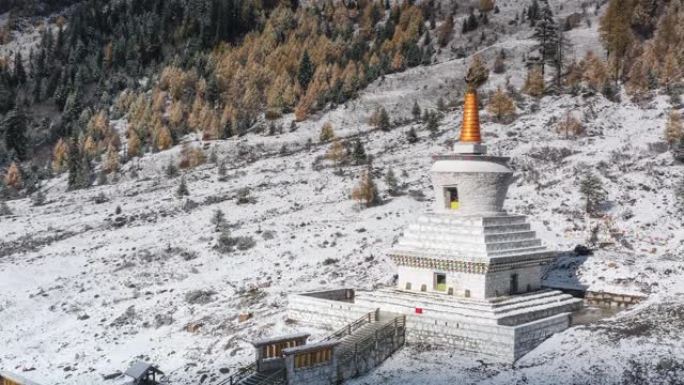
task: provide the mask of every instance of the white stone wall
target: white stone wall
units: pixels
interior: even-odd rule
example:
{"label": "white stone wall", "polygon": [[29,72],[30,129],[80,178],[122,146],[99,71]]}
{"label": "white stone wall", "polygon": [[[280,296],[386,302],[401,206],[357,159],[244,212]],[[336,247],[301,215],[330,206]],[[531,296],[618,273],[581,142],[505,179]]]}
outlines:
{"label": "white stone wall", "polygon": [[[432,178],[436,198],[435,203],[435,208],[436,212],[451,212],[464,215],[487,213],[499,213],[503,211],[503,205],[511,178],[512,173],[462,172],[456,173],[434,172]],[[444,191],[446,187],[455,187],[458,189],[459,203],[459,210],[454,210],[447,209]]]}
{"label": "white stone wall", "polygon": [[[453,296],[464,297],[469,289],[471,298],[485,298],[485,275],[481,274],[472,274],[452,271],[448,272],[437,271],[430,269],[426,269],[403,266],[398,266],[398,272],[399,278],[397,288],[401,290],[406,290],[406,283],[411,283],[411,287],[410,291],[421,292],[421,285],[426,285],[427,292],[436,292],[442,294],[448,293],[448,288],[454,288]],[[447,276],[447,292],[441,292],[434,290],[434,273],[445,273]]]}
{"label": "white stone wall", "polygon": [[561,332],[568,328],[570,324],[570,313],[562,313],[546,318],[515,327],[515,348],[514,359],[518,359],[533,349],[553,334]]}
{"label": "white stone wall", "polygon": [[339,328],[360,318],[364,315],[376,309],[375,307],[362,306],[349,302],[345,302],[313,297],[302,294],[293,294],[288,296],[288,318],[297,321],[322,327]]}
{"label": "white stone wall", "polygon": [[[504,295],[510,295],[511,274],[518,274],[518,293],[525,293],[531,291],[536,291],[541,289],[542,266],[538,265],[523,268],[486,273],[486,297],[494,297]],[[531,290],[527,290],[529,284]]]}

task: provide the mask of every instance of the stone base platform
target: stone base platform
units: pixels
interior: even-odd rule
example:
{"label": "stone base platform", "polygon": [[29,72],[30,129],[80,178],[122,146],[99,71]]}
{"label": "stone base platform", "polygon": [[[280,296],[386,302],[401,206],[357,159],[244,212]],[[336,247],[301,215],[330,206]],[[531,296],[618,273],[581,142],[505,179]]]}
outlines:
{"label": "stone base platform", "polygon": [[407,315],[406,332],[406,343],[426,344],[456,349],[492,358],[497,361],[512,363],[553,334],[565,330],[571,323],[571,313],[582,307],[582,300],[556,290],[543,290],[531,293],[486,300],[474,300],[429,293],[406,292],[394,289],[355,292],[349,289],[332,291],[289,295],[288,318],[324,327],[336,328],[353,321],[363,314],[377,309]]}

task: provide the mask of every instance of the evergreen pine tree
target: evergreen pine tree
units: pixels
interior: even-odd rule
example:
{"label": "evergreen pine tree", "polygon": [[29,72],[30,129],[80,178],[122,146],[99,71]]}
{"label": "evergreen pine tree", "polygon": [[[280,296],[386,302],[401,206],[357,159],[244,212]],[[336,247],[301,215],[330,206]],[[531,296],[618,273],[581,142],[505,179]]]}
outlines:
{"label": "evergreen pine tree", "polygon": [[227,174],[227,169],[225,163],[226,162],[221,162],[218,167],[218,171],[217,171],[220,178],[222,178],[226,176]]}
{"label": "evergreen pine tree", "polygon": [[540,14],[540,7],[538,1],[539,0],[533,0],[529,8],[528,6],[527,13],[527,18],[530,22],[530,26],[534,27],[538,18],[539,18]]}
{"label": "evergreen pine tree", "polygon": [[505,58],[505,53],[502,48],[497,56],[494,63],[493,68],[493,72],[497,74],[502,74],[506,71]]}
{"label": "evergreen pine tree", "polygon": [[19,160],[27,160],[28,140],[26,136],[27,128],[27,120],[20,102],[5,117],[1,125],[1,131],[5,133],[5,144],[8,150],[13,150]]}
{"label": "evergreen pine tree", "polygon": [[399,195],[400,193],[400,189],[398,180],[395,175],[392,169],[390,168],[386,174],[385,177],[384,181],[388,188],[388,193],[393,196]]}
{"label": "evergreen pine tree", "polygon": [[215,231],[220,231],[225,228],[225,215],[223,211],[219,209],[215,209],[212,217],[211,222],[215,227]]}
{"label": "evergreen pine tree", "polygon": [[437,110],[442,112],[446,111],[446,105],[444,100],[443,97],[440,96],[437,101],[437,106],[436,104]]}
{"label": "evergreen pine tree", "polygon": [[31,196],[31,201],[34,207],[35,206],[41,206],[45,203],[46,197],[42,190],[39,190]]}
{"label": "evergreen pine tree", "polygon": [[419,121],[421,117],[421,111],[420,107],[417,102],[418,101],[414,101],[414,104],[412,108],[412,113],[414,120],[415,121]]}
{"label": "evergreen pine tree", "polygon": [[166,177],[170,179],[176,177],[178,174],[178,169],[175,164],[173,160],[174,159],[169,159],[169,163],[168,163],[166,168],[165,169],[165,173]]}
{"label": "evergreen pine tree", "polygon": [[307,90],[308,86],[312,79],[315,71],[315,68],[309,56],[308,51],[305,51],[300,62],[299,66],[297,80],[298,78],[299,84],[303,90]]}
{"label": "evergreen pine tree", "polygon": [[181,177],[179,185],[176,191],[176,196],[179,198],[190,195],[185,179],[185,177]]}
{"label": "evergreen pine tree", "polygon": [[381,107],[377,112],[377,122],[376,127],[381,130],[384,131],[390,131],[391,129],[390,119],[388,114],[385,108]]}
{"label": "evergreen pine tree", "polygon": [[412,144],[417,142],[418,141],[418,137],[414,127],[410,127],[406,135],[407,139],[408,142]]}
{"label": "evergreen pine tree", "polygon": [[0,216],[8,216],[13,214],[11,210],[5,201],[1,201],[0,204]]}
{"label": "evergreen pine tree", "polygon": [[539,61],[542,77],[545,75],[545,64],[554,62],[557,58],[556,54],[558,47],[558,27],[549,4],[548,5],[548,0],[542,0],[542,7],[540,11],[539,17],[536,22],[533,37],[537,42],[534,49],[538,51],[540,55]]}
{"label": "evergreen pine tree", "polygon": [[600,204],[606,199],[607,193],[604,188],[601,179],[589,171],[584,176],[580,183],[580,192],[585,200],[585,208],[587,213],[591,215],[595,215],[598,213]]}
{"label": "evergreen pine tree", "polygon": [[679,208],[680,213],[684,213],[684,176],[683,174],[680,178],[679,182],[676,184],[674,193],[677,206],[678,210]]}
{"label": "evergreen pine tree", "polygon": [[431,111],[427,113],[426,125],[426,129],[432,134],[430,135],[434,135],[438,132],[439,124],[439,120],[438,115],[435,111]]}
{"label": "evergreen pine tree", "polygon": [[355,163],[358,165],[365,163],[368,159],[365,150],[364,146],[360,139],[357,138],[354,143],[352,154]]}
{"label": "evergreen pine tree", "polygon": [[15,56],[14,65],[14,79],[17,84],[22,84],[26,83],[27,79],[27,75],[24,66],[21,51],[18,51]]}

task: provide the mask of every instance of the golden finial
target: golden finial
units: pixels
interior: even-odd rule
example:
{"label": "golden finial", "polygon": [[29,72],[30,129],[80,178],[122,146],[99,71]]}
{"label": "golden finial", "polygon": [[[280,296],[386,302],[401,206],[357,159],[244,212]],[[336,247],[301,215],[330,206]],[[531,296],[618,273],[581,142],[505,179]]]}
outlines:
{"label": "golden finial", "polygon": [[463,122],[461,131],[460,142],[481,143],[479,116],[479,108],[477,94],[477,89],[488,80],[489,72],[480,55],[475,55],[469,68],[465,79],[467,86],[467,90],[465,95],[463,115]]}
{"label": "golden finial", "polygon": [[465,96],[463,115],[463,120],[460,138],[460,142],[475,142],[480,143],[481,141],[479,117],[479,109],[476,89],[469,88]]}

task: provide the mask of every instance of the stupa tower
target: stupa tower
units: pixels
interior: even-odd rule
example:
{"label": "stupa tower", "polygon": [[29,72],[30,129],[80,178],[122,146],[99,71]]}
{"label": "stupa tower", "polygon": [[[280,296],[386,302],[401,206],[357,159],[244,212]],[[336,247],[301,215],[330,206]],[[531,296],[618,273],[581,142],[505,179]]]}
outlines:
{"label": "stupa tower", "polygon": [[479,123],[477,89],[487,78],[483,65],[476,65],[468,72],[460,138],[448,152],[433,156],[432,179],[435,197],[433,208],[411,222],[388,254],[397,268],[396,286],[344,297],[345,304],[324,302],[313,307],[311,297],[301,297],[302,306],[296,305],[291,317],[309,319],[313,313],[327,319],[350,318],[362,311],[374,310],[406,315],[406,338],[408,342],[443,346],[512,362],[531,350],[549,336],[570,326],[572,312],[580,308],[582,301],[563,292],[542,288],[543,267],[554,259],[554,254],[537,237],[526,217],[505,212],[503,207],[513,172],[507,167],[508,157],[488,155]]}

